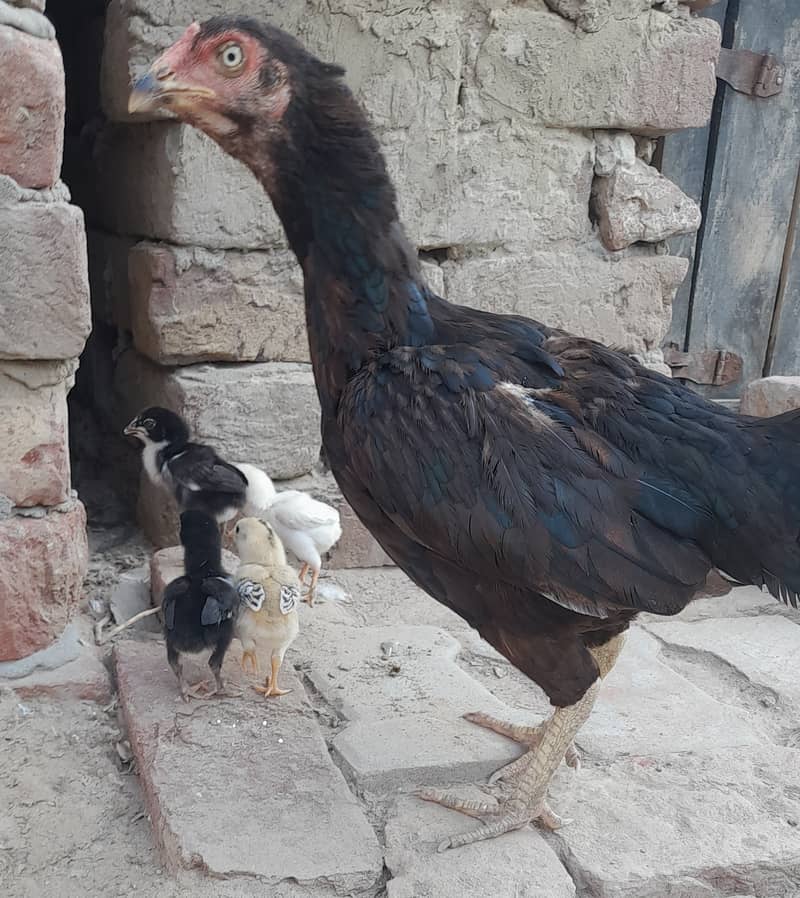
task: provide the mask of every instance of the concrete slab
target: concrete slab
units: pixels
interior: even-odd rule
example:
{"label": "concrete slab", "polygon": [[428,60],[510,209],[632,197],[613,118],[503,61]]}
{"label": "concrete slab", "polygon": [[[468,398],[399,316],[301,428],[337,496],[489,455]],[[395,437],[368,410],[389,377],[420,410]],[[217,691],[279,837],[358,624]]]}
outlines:
{"label": "concrete slab", "polygon": [[800,686],[796,675],[795,662],[800,651],[800,613],[796,613],[796,622],[782,616],[709,620],[690,623],[673,621],[650,625],[651,632],[667,643],[697,652],[709,654],[731,666],[755,685],[776,694],[779,699],[796,708],[800,706]]}
{"label": "concrete slab", "polygon": [[[719,701],[676,672],[659,658],[660,650],[657,640],[638,628],[632,628],[617,664],[604,682],[593,713],[577,737],[578,744],[587,754],[608,759],[628,755],[661,758],[672,753],[690,751],[705,752],[736,746],[759,745],[765,735],[747,715]],[[685,624],[690,629],[701,625]]]}
{"label": "concrete slab", "polygon": [[752,895],[761,898],[795,898],[800,892],[800,840],[797,829],[800,814],[800,755],[797,751],[769,746],[725,750],[702,756],[687,753],[662,764],[638,759],[619,760],[604,770],[590,765],[580,773],[585,787],[574,791],[572,801],[560,799],[554,809],[575,820],[552,837],[581,894],[604,898],[711,898]]}
{"label": "concrete slab", "polygon": [[387,884],[388,898],[464,898],[468,896],[490,896],[494,898],[573,898],[576,894],[574,882],[539,832],[531,829],[507,835],[495,841],[479,843],[440,854],[436,852],[436,845],[448,836],[474,828],[477,822],[462,815],[414,798],[402,797],[392,810],[386,829],[386,864],[392,877]]}
{"label": "concrete slab", "polygon": [[520,749],[506,739],[460,719],[466,711],[482,710],[497,716],[518,719],[513,710],[497,699],[455,663],[460,649],[458,641],[439,628],[404,626],[386,627],[342,627],[335,629],[335,652],[313,657],[305,670],[317,692],[349,723],[333,740],[332,747],[360,785],[381,789],[420,784],[478,781],[518,755]]}
{"label": "concrete slab", "polygon": [[[130,642],[116,645],[114,655],[122,710],[141,778],[156,840],[169,869],[200,868],[212,877],[254,879],[269,885],[291,880],[313,887],[326,885],[344,893],[372,886],[382,871],[382,856],[375,834],[337,767],[333,765],[302,687],[287,665],[282,674],[283,684],[293,692],[277,701],[266,701],[247,689],[244,698],[201,701],[186,706],[178,699],[174,677],[167,664],[163,646]],[[229,672],[231,682],[242,678]],[[225,667],[236,665],[233,657]]]}

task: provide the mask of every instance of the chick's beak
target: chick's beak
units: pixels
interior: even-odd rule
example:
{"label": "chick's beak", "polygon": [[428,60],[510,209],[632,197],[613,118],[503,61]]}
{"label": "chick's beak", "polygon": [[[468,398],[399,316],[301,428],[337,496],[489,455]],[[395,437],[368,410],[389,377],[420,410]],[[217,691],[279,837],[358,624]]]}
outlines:
{"label": "chick's beak", "polygon": [[122,434],[130,436],[135,436],[141,432],[140,428],[136,426],[136,422],[132,420],[124,429]]}
{"label": "chick's beak", "polygon": [[217,95],[209,88],[180,80],[159,60],[151,68],[147,73],[135,82],[130,95],[128,105],[129,114],[150,113],[168,108],[179,113],[183,109],[190,108],[196,101],[212,99]]}

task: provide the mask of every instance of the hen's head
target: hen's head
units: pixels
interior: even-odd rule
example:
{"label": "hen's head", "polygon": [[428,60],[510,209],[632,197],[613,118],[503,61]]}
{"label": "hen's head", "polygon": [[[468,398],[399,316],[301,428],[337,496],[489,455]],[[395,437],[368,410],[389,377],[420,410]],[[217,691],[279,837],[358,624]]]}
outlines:
{"label": "hen's head", "polygon": [[283,31],[248,18],[225,16],[190,25],[181,38],[161,55],[135,84],[129,102],[129,111],[133,113],[169,110],[180,119],[201,129],[221,143],[236,136],[251,136],[257,122],[260,130],[271,125],[280,125],[290,104],[302,98],[310,84],[319,79],[336,79],[344,73],[340,68],[322,63],[306,51],[299,42]]}

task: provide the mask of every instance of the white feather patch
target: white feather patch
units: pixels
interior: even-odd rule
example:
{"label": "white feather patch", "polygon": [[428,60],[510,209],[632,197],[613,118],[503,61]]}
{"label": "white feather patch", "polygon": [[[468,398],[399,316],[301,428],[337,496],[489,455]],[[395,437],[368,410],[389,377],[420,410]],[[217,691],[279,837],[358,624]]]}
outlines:
{"label": "white feather patch", "polygon": [[237,590],[241,603],[254,612],[258,612],[262,608],[265,597],[265,591],[261,585],[254,581],[245,579],[238,584]]}
{"label": "white feather patch", "polygon": [[300,591],[299,587],[292,585],[281,587],[280,600],[280,610],[282,614],[286,615],[295,609],[300,599]]}

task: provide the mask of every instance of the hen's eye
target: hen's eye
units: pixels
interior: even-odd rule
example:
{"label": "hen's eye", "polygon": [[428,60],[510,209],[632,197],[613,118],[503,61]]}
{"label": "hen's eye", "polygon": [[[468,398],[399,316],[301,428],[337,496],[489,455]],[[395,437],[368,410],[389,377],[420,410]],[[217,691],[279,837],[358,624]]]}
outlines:
{"label": "hen's eye", "polygon": [[224,67],[230,70],[234,70],[240,68],[244,60],[244,54],[240,44],[231,42],[224,45],[219,52],[219,57]]}

